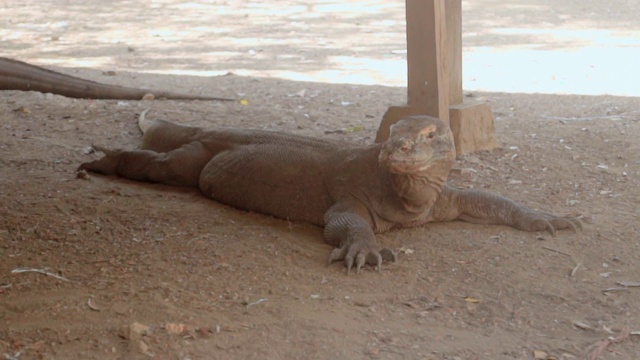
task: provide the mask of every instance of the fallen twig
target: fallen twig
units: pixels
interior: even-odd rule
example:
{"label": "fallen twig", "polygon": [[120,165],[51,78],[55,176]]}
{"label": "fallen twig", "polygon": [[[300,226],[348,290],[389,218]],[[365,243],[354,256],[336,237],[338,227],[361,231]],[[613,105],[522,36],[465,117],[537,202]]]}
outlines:
{"label": "fallen twig", "polygon": [[12,355],[5,353],[3,355],[6,360],[19,360],[20,356],[22,355],[22,351],[20,351]]}
{"label": "fallen twig", "polygon": [[608,293],[615,292],[621,292],[628,291],[630,290],[626,287],[612,287],[604,289],[601,291],[606,294]]}
{"label": "fallen twig", "polygon": [[45,269],[25,268],[17,268],[13,270],[10,272],[15,273],[36,272],[44,275],[53,277],[60,280],[67,282],[71,282],[71,280],[56,274],[48,271]]}
{"label": "fallen twig", "polygon": [[262,298],[254,302],[250,303],[246,305],[247,308],[260,303],[267,301],[267,299],[266,298]]}
{"label": "fallen twig", "polygon": [[575,267],[571,270],[570,275],[570,277],[574,277],[576,273],[578,270],[582,265],[581,263],[577,263]]}
{"label": "fallen twig", "polygon": [[26,138],[29,139],[37,140],[43,142],[44,142],[51,145],[62,147],[68,150],[76,151],[77,149],[72,146],[69,145],[62,142],[46,138],[33,136],[34,137]]}
{"label": "fallen twig", "polygon": [[564,252],[563,251],[552,248],[546,246],[542,246],[542,248],[550,251],[554,252],[570,257],[572,257],[572,255],[568,253]]}
{"label": "fallen twig", "polygon": [[548,116],[542,116],[545,118],[554,120],[565,121],[586,121],[606,119],[617,120],[621,120],[630,116],[626,113],[621,113],[623,114],[607,115],[588,117],[570,117]]}
{"label": "fallen twig", "polygon": [[627,327],[623,327],[620,331],[617,336],[611,336],[604,340],[601,340],[590,346],[585,353],[585,359],[590,360],[595,360],[605,351],[608,346],[612,344],[619,343],[629,338],[630,332]]}

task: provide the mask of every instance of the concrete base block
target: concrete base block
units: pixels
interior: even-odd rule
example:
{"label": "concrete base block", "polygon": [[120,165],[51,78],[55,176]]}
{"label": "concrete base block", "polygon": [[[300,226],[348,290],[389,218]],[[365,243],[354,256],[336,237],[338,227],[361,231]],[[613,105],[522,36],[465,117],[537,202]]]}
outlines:
{"label": "concrete base block", "polygon": [[482,150],[492,150],[498,147],[498,143],[495,132],[494,117],[491,109],[489,105],[485,103],[470,101],[450,107],[449,117],[450,125],[454,138],[457,156]]}

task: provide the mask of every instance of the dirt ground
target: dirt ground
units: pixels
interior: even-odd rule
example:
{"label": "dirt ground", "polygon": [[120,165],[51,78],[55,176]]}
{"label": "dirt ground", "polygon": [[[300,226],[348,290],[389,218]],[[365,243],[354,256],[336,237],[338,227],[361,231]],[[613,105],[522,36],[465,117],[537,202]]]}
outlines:
{"label": "dirt ground", "polygon": [[[80,163],[98,157],[88,151],[92,143],[133,149],[141,138],[135,122],[140,111],[152,106],[151,116],[192,124],[271,129],[362,143],[371,142],[385,108],[405,102],[406,90],[379,79],[379,85],[291,81],[278,75],[358,77],[368,72],[359,66],[336,68],[336,56],[403,59],[403,1],[356,1],[351,13],[328,1],[316,5],[284,0],[267,2],[91,1],[0,1],[4,55],[103,82],[246,98],[249,104],[175,101],[107,101],[70,99],[50,94],[0,92],[0,353],[6,359],[626,359],[640,359],[640,231],[638,223],[640,196],[640,99],[635,97],[469,92],[468,97],[489,101],[495,114],[500,149],[461,157],[450,180],[457,186],[490,189],[536,208],[579,217],[585,226],[581,232],[527,233],[500,226],[481,226],[455,222],[389,232],[376,236],[381,244],[401,250],[398,263],[385,265],[379,274],[369,268],[358,276],[347,276],[342,264],[325,265],[331,248],[323,243],[321,228],[232,209],[202,197],[198,191],[97,176],[78,180],[75,170]],[[509,18],[488,10],[496,1],[465,2],[465,13],[476,10],[466,26],[468,44],[481,46],[522,41],[482,33],[487,26],[566,26],[611,29],[638,25],[629,2],[591,2],[501,1],[514,15]],[[362,40],[361,33],[376,34],[376,41]],[[48,275],[14,269],[47,269]],[[366,75],[375,80],[386,76],[383,72]]]}

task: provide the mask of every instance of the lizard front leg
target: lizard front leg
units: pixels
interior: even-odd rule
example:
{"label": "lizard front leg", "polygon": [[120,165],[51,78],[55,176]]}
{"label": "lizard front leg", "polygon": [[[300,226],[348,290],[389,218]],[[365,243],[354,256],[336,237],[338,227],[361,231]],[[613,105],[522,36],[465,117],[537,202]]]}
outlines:
{"label": "lizard front leg", "polygon": [[335,261],[343,260],[349,274],[355,262],[356,273],[358,273],[364,264],[369,264],[377,267],[379,272],[383,261],[396,261],[396,253],[386,248],[382,248],[377,244],[371,222],[365,219],[367,212],[363,205],[350,204],[346,203],[337,203],[329,209],[325,216],[324,238],[327,243],[336,247],[331,253],[329,257],[329,265]]}
{"label": "lizard front leg", "polygon": [[503,196],[489,192],[473,189],[459,190],[446,185],[433,207],[430,221],[448,221],[457,219],[475,224],[496,224],[507,225],[523,231],[549,231],[552,235],[557,230],[570,228],[576,230],[583,227],[577,218],[566,216],[558,216],[548,213],[532,209]]}

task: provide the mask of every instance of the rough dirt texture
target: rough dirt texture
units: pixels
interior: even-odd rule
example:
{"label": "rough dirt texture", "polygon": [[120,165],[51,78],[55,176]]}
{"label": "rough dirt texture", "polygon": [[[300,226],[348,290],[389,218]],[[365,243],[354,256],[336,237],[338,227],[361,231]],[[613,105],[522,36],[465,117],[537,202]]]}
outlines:
{"label": "rough dirt texture", "polygon": [[[323,63],[328,51],[339,54],[352,37],[340,37],[327,24],[340,19],[340,31],[364,28],[387,17],[367,12],[340,17],[320,13],[326,23],[295,19],[286,11],[261,17],[256,6],[209,3],[200,10],[220,9],[220,28],[231,29],[227,34],[205,33],[172,44],[163,35],[145,37],[159,23],[166,27],[201,29],[215,25],[178,1],[149,2],[87,2],[83,5],[51,0],[0,4],[5,26],[6,55],[43,65],[59,61],[54,69],[100,81],[181,91],[194,90],[248,98],[249,105],[174,101],[138,102],[76,100],[35,93],[3,92],[0,97],[0,352],[6,359],[287,359],[581,359],[608,344],[605,340],[625,333],[603,351],[597,359],[639,359],[639,336],[623,332],[640,330],[640,288],[616,284],[638,285],[640,278],[639,194],[640,182],[640,102],[637,98],[479,93],[473,96],[491,101],[501,149],[467,156],[458,161],[451,180],[458,186],[490,189],[537,208],[581,217],[585,224],[583,232],[562,231],[555,237],[496,226],[480,226],[457,222],[400,230],[378,235],[381,245],[402,249],[398,263],[383,267],[380,274],[367,270],[357,276],[346,276],[343,265],[324,266],[330,248],[322,242],[322,229],[236,210],[206,199],[196,191],[90,175],[88,179],[76,179],[75,168],[96,156],[86,151],[91,143],[130,147],[139,143],[136,114],[152,104],[154,116],[197,125],[219,125],[270,129],[370,143],[386,106],[405,102],[405,88],[296,82],[273,78],[235,76],[199,77],[144,74],[137,70],[203,69],[209,60],[191,52],[243,52],[215,65],[214,70],[272,67],[306,72]],[[275,40],[290,22],[316,25],[304,31],[305,36],[326,39],[321,48],[287,45],[296,35],[282,36],[281,50],[269,48],[264,60],[227,38],[225,44],[205,50],[198,40],[219,36],[236,39],[266,36]],[[371,25],[403,47],[402,26]],[[555,5],[575,4],[573,15],[599,25],[600,10],[590,19],[579,1]],[[16,268],[45,269],[70,281],[35,273],[11,273]],[[123,33],[149,47],[145,49],[117,40]],[[278,51],[300,55],[309,60],[270,57]],[[70,25],[57,32],[46,26],[65,20]],[[401,20],[403,11],[390,6],[387,16]],[[382,34],[379,53],[394,49]],[[94,70],[75,70],[83,58]],[[292,1],[277,1],[274,5],[297,5]],[[627,11],[622,8],[619,23],[624,23]],[[115,77],[101,73],[116,69]]]}

